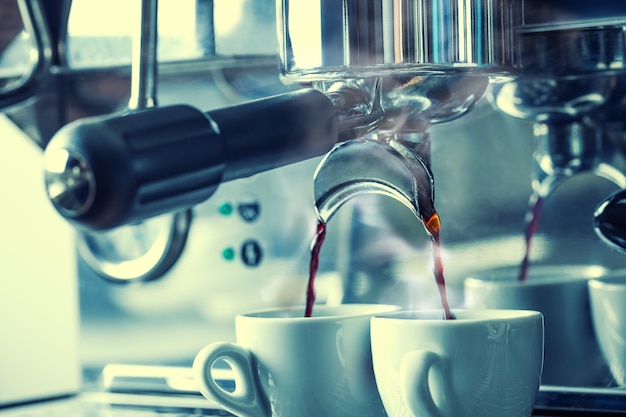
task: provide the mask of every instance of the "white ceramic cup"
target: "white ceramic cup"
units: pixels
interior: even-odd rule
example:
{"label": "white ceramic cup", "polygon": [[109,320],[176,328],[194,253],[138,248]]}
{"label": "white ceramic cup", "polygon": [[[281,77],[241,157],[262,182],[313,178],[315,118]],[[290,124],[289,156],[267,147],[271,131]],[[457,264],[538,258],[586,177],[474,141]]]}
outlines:
{"label": "white ceramic cup", "polygon": [[[373,314],[397,310],[395,306],[371,304],[346,304],[337,306],[315,306],[312,317],[304,317],[304,308],[276,309],[259,311],[238,315],[235,320],[237,344],[221,342],[208,345],[197,354],[193,366],[194,372],[202,394],[235,415],[261,417],[384,417],[384,410],[375,383],[372,364],[370,338],[370,319]],[[211,374],[211,369],[222,360],[229,364],[235,377],[235,390],[231,392],[221,387]]]}
{"label": "white ceramic cup", "polygon": [[441,311],[417,310],[376,315],[371,322],[372,353],[376,380],[381,397],[389,417],[475,417],[527,417],[531,415],[540,383],[543,358],[543,318],[540,312],[511,310],[455,310],[456,320],[445,320]]}
{"label": "white ceramic cup", "polygon": [[523,282],[518,280],[518,268],[502,268],[485,271],[465,280],[464,285],[465,304],[467,308],[508,309],[528,309],[542,312],[545,320],[545,360],[542,384],[561,386],[605,386],[610,376],[595,337],[591,320],[587,283],[589,279],[604,275],[608,270],[597,266],[573,265],[531,266],[527,280]]}
{"label": "white ceramic cup", "polygon": [[594,328],[600,348],[616,384],[621,387],[626,386],[626,270],[620,270],[601,278],[588,281],[592,319]]}

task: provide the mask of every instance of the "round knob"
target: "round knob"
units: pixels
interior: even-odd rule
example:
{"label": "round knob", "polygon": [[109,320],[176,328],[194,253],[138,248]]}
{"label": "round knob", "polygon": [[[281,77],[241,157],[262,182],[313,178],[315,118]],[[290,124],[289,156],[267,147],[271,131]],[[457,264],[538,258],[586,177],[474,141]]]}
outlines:
{"label": "round knob", "polygon": [[190,106],[174,105],[80,120],[64,126],[49,143],[44,154],[45,179],[49,198],[61,215],[77,226],[93,230],[105,230],[158,215],[187,208],[207,199],[214,192],[221,180],[225,165],[225,145],[211,119],[204,113]]}

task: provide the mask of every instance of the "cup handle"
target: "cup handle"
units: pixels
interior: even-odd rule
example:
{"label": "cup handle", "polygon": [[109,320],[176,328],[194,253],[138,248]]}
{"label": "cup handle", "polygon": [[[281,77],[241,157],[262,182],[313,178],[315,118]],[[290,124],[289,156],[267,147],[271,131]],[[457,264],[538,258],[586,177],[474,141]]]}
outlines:
{"label": "cup handle", "polygon": [[450,398],[445,405],[439,406],[434,402],[429,375],[431,369],[436,372],[437,380],[441,385],[440,388],[446,395],[453,396],[447,360],[434,352],[422,350],[410,352],[405,355],[402,360],[400,370],[400,385],[405,402],[413,415],[433,417],[450,417],[454,416],[454,398]]}
{"label": "cup handle", "polygon": [[[206,346],[196,355],[193,365],[194,375],[200,390],[205,397],[219,404],[228,411],[236,415],[244,417],[268,417],[269,413],[257,386],[253,364],[252,355],[250,351],[234,343],[218,342]],[[234,376],[235,388],[232,392],[220,387],[211,374],[212,367],[220,360],[224,360],[231,368]]]}

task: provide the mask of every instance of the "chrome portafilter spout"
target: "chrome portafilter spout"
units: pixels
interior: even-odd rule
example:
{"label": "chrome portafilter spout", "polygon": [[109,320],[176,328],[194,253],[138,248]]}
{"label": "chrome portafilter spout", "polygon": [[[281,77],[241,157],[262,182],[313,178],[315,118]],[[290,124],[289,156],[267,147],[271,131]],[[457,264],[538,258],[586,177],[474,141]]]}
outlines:
{"label": "chrome portafilter spout", "polygon": [[[429,224],[438,226],[438,216],[435,210],[435,184],[433,174],[430,167],[428,133],[398,132],[382,135],[376,132],[369,135],[338,144],[323,158],[314,175],[314,201],[319,225],[326,225],[345,203],[363,194],[377,194],[387,196],[401,203],[425,226]],[[385,263],[381,264],[379,258],[375,255],[357,264],[350,258],[344,276],[343,302],[375,302],[394,285],[395,278],[389,275]],[[350,248],[351,257],[365,250],[369,242],[354,237],[364,231],[352,230],[350,239],[353,243]],[[318,240],[315,236],[313,244]]]}
{"label": "chrome portafilter spout", "polygon": [[558,186],[568,179],[578,174],[585,173],[590,173],[608,180],[622,188],[626,186],[626,178],[623,172],[614,166],[613,162],[618,151],[606,137],[606,133],[591,126],[583,121],[568,121],[566,122],[535,123],[533,130],[535,140],[534,165],[532,184],[533,192],[540,198],[545,199],[549,197]]}
{"label": "chrome portafilter spout", "polygon": [[344,203],[360,194],[369,193],[376,193],[388,196],[397,200],[406,206],[418,219],[429,218],[434,212],[434,179],[427,159],[404,141],[393,138],[383,140],[368,138],[358,138],[338,144],[321,162],[314,175],[314,191],[315,205],[319,220],[326,224]]}
{"label": "chrome portafilter spout", "polygon": [[421,222],[426,222],[435,214],[434,203],[434,179],[430,167],[430,139],[427,128],[435,124],[451,121],[462,116],[471,110],[483,96],[490,80],[483,76],[456,75],[446,75],[381,77],[376,83],[377,93],[372,96],[377,100],[373,105],[372,114],[376,115],[375,129],[358,138],[337,144],[321,162],[314,176],[314,193],[316,209],[320,220],[326,223],[344,203],[360,194],[377,193],[392,197],[404,204]]}

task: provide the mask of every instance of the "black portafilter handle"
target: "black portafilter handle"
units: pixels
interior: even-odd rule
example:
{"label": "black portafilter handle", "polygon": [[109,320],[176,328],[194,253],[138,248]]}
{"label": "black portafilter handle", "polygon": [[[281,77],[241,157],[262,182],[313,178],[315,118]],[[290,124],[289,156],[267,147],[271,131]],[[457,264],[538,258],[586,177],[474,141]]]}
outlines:
{"label": "black portafilter handle", "polygon": [[338,111],[327,96],[316,90],[304,89],[205,113],[191,106],[183,105],[150,108],[118,114],[80,120],[64,126],[52,139],[46,148],[44,156],[46,186],[49,198],[60,214],[76,226],[93,231],[104,230],[140,221],[157,215],[190,207],[209,198],[222,182],[246,177],[278,167],[322,155],[330,150],[338,139]]}

